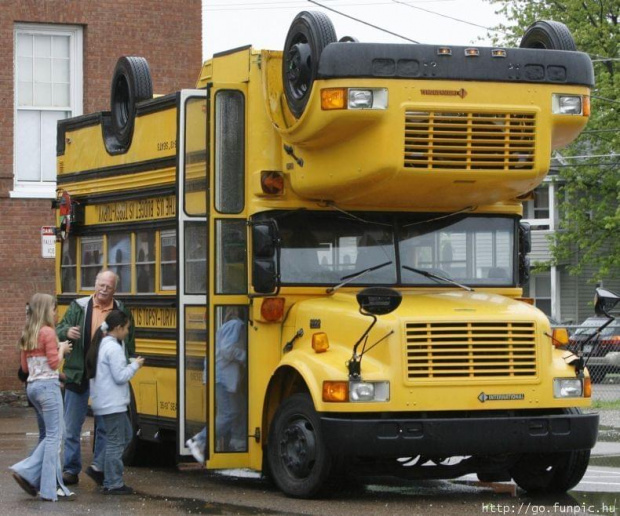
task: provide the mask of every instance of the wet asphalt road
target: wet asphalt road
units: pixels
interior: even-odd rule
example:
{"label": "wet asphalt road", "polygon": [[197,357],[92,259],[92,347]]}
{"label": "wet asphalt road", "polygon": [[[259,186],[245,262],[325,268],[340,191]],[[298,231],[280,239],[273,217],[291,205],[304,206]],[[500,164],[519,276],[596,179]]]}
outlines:
{"label": "wet asphalt road", "polygon": [[[125,481],[137,490],[137,495],[120,497],[103,496],[96,485],[85,475],[80,476],[80,484],[74,488],[79,500],[72,502],[49,503],[29,496],[18,487],[7,468],[24,457],[36,443],[36,421],[32,409],[0,408],[0,515],[60,514],[101,515],[142,514],[151,516],[182,514],[238,515],[299,514],[327,516],[393,515],[424,516],[503,514],[535,515],[544,514],[620,514],[620,426],[613,428],[617,415],[604,415],[600,442],[595,449],[590,466],[582,482],[569,494],[559,497],[542,499],[529,497],[510,483],[481,486],[473,475],[454,481],[428,481],[404,484],[367,485],[336,493],[328,500],[295,500],[287,498],[267,482],[250,473],[241,472],[236,476],[208,473],[192,463],[179,468],[158,466],[156,453],[152,467],[126,468]],[[92,419],[88,418],[82,447],[86,465],[90,462]]]}

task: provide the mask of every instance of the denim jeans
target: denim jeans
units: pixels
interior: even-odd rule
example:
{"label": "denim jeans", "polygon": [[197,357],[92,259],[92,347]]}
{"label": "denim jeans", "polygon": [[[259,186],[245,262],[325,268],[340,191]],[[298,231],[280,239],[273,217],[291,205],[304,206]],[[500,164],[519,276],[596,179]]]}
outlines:
{"label": "denim jeans", "polygon": [[[64,466],[64,471],[73,474],[79,474],[82,469],[81,454],[81,435],[88,408],[89,390],[81,394],[65,389],[64,398],[65,407],[64,412],[64,418],[66,430],[65,443]],[[99,470],[103,472],[103,459],[102,455],[105,448],[105,444],[106,436],[104,426],[101,422],[101,418],[96,415],[95,420],[96,431],[94,455],[92,464]]]}
{"label": "denim jeans", "polygon": [[64,424],[62,416],[62,398],[58,380],[39,380],[28,383],[27,394],[38,413],[42,415],[45,431],[45,438],[38,445],[29,457],[14,465],[9,468],[22,477],[39,491],[41,498],[57,500],[57,486],[62,488],[65,493],[69,493],[62,480],[61,463],[61,452],[62,438],[64,431]]}
{"label": "denim jeans", "polygon": [[106,446],[103,454],[104,462],[104,488],[111,489],[122,487],[124,483],[122,478],[124,469],[122,460],[123,454],[133,435],[131,424],[127,412],[115,413],[101,416],[102,421],[105,428],[106,436]]}
{"label": "denim jeans", "polygon": [[246,397],[244,392],[229,392],[223,384],[216,383],[216,451],[243,451],[247,449],[247,423],[245,415],[246,413]]}

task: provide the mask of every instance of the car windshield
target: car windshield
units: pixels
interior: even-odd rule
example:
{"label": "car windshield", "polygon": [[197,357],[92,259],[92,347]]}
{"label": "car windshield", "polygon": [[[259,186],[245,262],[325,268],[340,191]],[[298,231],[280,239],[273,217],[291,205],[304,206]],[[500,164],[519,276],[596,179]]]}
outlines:
{"label": "car windshield", "polygon": [[[580,327],[576,329],[574,335],[577,336],[587,337],[594,333],[597,329],[608,320],[604,318],[589,318],[584,321]],[[601,337],[610,337],[616,335],[620,335],[620,323],[617,322],[613,322],[601,331]]]}
{"label": "car windshield", "polygon": [[354,285],[371,285],[382,284],[443,287],[452,285],[441,278],[472,286],[515,286],[515,269],[513,260],[517,219],[509,216],[499,216],[393,213],[356,212],[351,214],[342,212],[317,212],[300,210],[295,212],[271,212],[263,214],[257,218],[276,218],[281,238],[281,281],[283,285],[336,285],[345,278],[364,270],[377,267],[348,282]]}

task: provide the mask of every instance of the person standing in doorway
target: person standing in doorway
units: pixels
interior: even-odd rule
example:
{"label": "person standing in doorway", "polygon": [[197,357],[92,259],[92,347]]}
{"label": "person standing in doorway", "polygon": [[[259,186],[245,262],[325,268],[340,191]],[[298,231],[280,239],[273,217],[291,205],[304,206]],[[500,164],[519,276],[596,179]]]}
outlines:
{"label": "person standing in doorway", "polygon": [[[66,376],[65,387],[65,408],[64,415],[66,430],[63,480],[68,486],[79,483],[79,474],[82,469],[80,438],[88,407],[89,391],[89,383],[85,373],[85,360],[94,334],[104,321],[107,315],[114,309],[119,310],[125,314],[130,322],[129,331],[125,341],[125,350],[127,357],[135,355],[135,345],[132,313],[121,302],[114,298],[119,277],[112,271],[103,269],[96,277],[94,295],[73,300],[56,329],[59,340],[70,339],[73,343],[73,351],[65,363],[64,372]],[[103,452],[105,448],[105,429],[101,420],[95,416],[95,445],[93,463],[84,471],[99,485],[103,485],[104,476]]]}
{"label": "person standing in doorway", "polygon": [[21,369],[28,374],[27,383],[27,395],[37,412],[43,419],[44,438],[27,458],[10,467],[13,473],[13,477],[22,489],[32,496],[36,496],[38,491],[43,501],[74,500],[75,496],[63,483],[61,471],[60,454],[63,433],[62,402],[58,369],[65,354],[70,352],[72,345],[67,341],[59,343],[54,330],[56,319],[56,304],[53,297],[47,294],[38,293],[33,295],[28,307],[26,323],[22,332],[19,347],[21,351]]}

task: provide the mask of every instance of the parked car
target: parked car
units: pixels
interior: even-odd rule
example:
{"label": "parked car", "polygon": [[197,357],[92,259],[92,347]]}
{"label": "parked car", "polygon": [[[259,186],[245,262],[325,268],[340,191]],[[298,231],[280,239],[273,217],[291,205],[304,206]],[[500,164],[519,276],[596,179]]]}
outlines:
{"label": "parked car", "polygon": [[[589,371],[593,382],[598,383],[602,382],[607,374],[620,374],[620,362],[618,358],[620,351],[620,323],[615,321],[602,330],[599,337],[595,337],[583,346],[583,352],[584,360],[587,360],[587,367]],[[569,345],[569,349],[574,352],[578,351],[583,343],[602,325],[609,319],[599,316],[588,318],[578,327],[570,338]]]}

